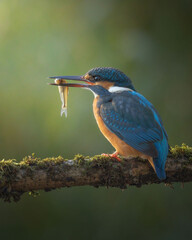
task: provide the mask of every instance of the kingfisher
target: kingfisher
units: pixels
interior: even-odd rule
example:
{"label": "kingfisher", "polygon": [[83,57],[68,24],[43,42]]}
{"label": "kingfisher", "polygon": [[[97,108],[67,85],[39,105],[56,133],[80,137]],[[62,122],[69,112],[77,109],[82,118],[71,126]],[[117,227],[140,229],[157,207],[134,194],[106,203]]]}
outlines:
{"label": "kingfisher", "polygon": [[75,76],[61,76],[49,77],[53,79],[60,79],[81,81],[78,83],[67,83],[69,82],[58,84],[53,83],[50,85],[54,85],[66,87],[77,87],[87,89],[93,92],[94,96],[93,107],[93,111],[96,121],[101,132],[116,150],[113,154],[109,154],[110,157],[119,159],[118,155],[125,157],[139,157],[148,160],[156,173],[158,178],[162,180],[166,178],[165,167],[169,147],[168,142],[168,136],[158,113],[152,104],[142,95],[136,91],[129,77],[120,70],[110,67],[99,67],[89,70],[85,75]]}

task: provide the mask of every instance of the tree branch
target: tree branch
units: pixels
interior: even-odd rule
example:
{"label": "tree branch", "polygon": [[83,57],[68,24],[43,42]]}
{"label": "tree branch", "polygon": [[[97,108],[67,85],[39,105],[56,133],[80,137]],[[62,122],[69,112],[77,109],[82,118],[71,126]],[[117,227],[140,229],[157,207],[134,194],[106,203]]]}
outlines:
{"label": "tree branch", "polygon": [[[143,160],[138,158],[124,159],[120,162],[110,158],[101,156],[96,156],[92,158],[86,158],[81,155],[77,155],[73,160],[66,160],[62,157],[41,159],[37,158],[33,155],[24,158],[20,163],[15,160],[4,160],[0,161],[0,198],[6,201],[10,201],[12,199],[16,201],[19,200],[21,195],[26,192],[32,192],[39,190],[43,190],[47,191],[58,188],[64,187],[81,186],[88,185],[96,187],[102,186],[111,187],[118,187],[124,190],[129,185],[133,185],[139,187],[145,184],[161,183],[154,172],[147,160]],[[171,148],[171,152],[168,157],[166,165],[167,180],[162,181],[166,183],[181,182],[188,182],[192,181],[192,148],[184,144],[180,147]]]}

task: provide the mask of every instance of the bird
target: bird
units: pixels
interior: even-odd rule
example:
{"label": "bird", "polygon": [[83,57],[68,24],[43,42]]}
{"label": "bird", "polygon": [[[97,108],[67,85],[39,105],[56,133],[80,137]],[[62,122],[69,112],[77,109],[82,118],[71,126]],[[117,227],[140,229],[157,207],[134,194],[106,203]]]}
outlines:
{"label": "bird", "polygon": [[[98,67],[90,70],[85,75],[75,76],[55,76],[49,78],[56,79],[60,79],[80,81],[80,83],[68,83],[59,84],[60,86],[85,88],[90,90],[94,93],[93,111],[96,121],[101,132],[116,150],[113,154],[109,154],[110,157],[119,159],[118,156],[129,157],[139,157],[148,160],[156,173],[157,177],[161,180],[166,179],[165,166],[166,161],[169,149],[168,140],[168,136],[162,122],[160,115],[152,104],[142,95],[136,91],[130,78],[124,73],[116,68],[108,67]],[[52,82],[51,85],[58,85]]]}

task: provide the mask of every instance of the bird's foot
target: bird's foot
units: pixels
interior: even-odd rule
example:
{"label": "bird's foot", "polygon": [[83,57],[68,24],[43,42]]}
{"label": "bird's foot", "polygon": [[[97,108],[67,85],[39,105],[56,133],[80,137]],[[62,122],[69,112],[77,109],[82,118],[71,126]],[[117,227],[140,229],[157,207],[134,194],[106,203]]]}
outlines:
{"label": "bird's foot", "polygon": [[106,154],[104,153],[100,155],[104,156],[116,159],[117,161],[121,162],[121,160],[118,156],[118,152],[114,152],[113,154]]}

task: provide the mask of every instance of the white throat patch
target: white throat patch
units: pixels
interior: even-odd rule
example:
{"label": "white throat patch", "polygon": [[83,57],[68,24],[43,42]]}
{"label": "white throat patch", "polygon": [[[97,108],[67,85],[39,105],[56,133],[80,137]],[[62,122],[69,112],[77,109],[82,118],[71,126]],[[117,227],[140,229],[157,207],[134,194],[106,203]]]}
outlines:
{"label": "white throat patch", "polygon": [[115,86],[111,86],[108,90],[109,92],[114,93],[112,92],[125,91],[134,91],[128,88]]}

